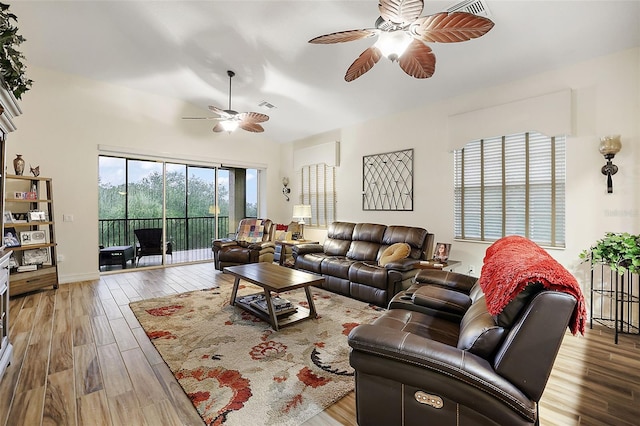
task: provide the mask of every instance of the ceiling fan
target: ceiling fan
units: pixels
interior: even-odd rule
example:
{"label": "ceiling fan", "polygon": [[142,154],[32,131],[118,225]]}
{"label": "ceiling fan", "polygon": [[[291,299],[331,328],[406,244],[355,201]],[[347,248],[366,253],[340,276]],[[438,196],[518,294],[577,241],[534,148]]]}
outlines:
{"label": "ceiling fan", "polygon": [[351,41],[378,36],[378,41],[372,46],[366,49],[349,67],[344,77],[347,82],[353,81],[371,69],[379,60],[384,55],[393,62],[397,61],[404,72],[416,78],[429,78],[434,74],[436,60],[431,48],[425,43],[430,42],[448,43],[465,41],[483,36],[495,25],[490,19],[465,12],[442,12],[420,18],[424,5],[423,0],[379,0],[380,17],[375,21],[375,28],[342,31],[319,36],[309,40],[309,43],[320,44],[331,44]]}
{"label": "ceiling fan", "polygon": [[244,112],[240,113],[231,109],[231,81],[236,73],[228,69],[227,74],[229,77],[229,105],[227,110],[213,106],[209,106],[209,109],[218,115],[218,117],[182,117],[185,119],[212,119],[220,121],[213,128],[213,132],[221,132],[226,131],[230,133],[238,128],[251,132],[263,132],[264,129],[260,123],[265,122],[269,120],[269,116],[256,112]]}

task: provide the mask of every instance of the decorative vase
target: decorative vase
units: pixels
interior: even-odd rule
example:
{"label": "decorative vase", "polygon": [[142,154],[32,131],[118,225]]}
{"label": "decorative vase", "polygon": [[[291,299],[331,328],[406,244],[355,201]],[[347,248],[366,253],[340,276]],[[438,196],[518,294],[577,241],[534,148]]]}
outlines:
{"label": "decorative vase", "polygon": [[22,160],[22,155],[18,154],[16,154],[17,156],[13,161],[14,170],[16,175],[23,175],[25,164],[25,162],[23,158]]}

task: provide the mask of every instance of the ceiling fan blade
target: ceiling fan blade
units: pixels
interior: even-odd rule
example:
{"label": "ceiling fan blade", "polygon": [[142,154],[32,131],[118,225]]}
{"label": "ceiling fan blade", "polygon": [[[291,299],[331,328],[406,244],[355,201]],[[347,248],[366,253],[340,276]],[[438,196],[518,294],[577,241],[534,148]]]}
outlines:
{"label": "ceiling fan blade", "polygon": [[409,28],[409,32],[416,38],[424,42],[439,42],[443,43],[460,42],[480,37],[493,28],[494,24],[490,19],[465,12],[457,12],[451,13],[443,12],[417,19]]}
{"label": "ceiling fan blade", "polygon": [[351,65],[347,71],[344,78],[347,82],[351,82],[361,76],[372,68],[379,60],[382,55],[379,49],[375,46],[371,46],[362,53]]}
{"label": "ceiling fan blade", "polygon": [[254,122],[246,121],[240,121],[239,123],[239,127],[247,131],[257,133],[264,132],[264,128],[259,124]]}
{"label": "ceiling fan blade", "polygon": [[225,131],[221,123],[217,123],[213,128],[213,132],[221,132]]}
{"label": "ceiling fan blade", "polygon": [[261,113],[253,112],[246,112],[238,114],[238,119],[245,122],[258,123],[264,122],[269,120],[269,116],[266,115]]}
{"label": "ceiling fan blade", "polygon": [[430,47],[418,40],[413,40],[407,49],[399,59],[398,61],[401,68],[406,74],[419,79],[431,77],[435,71],[436,58]]}
{"label": "ceiling fan blade", "polygon": [[202,120],[221,120],[221,118],[219,117],[182,117],[182,119]]}
{"label": "ceiling fan blade", "polygon": [[405,27],[415,21],[422,13],[424,5],[422,0],[380,0],[379,5],[380,14],[383,19],[401,27]]}
{"label": "ceiling fan blade", "polygon": [[318,44],[329,44],[353,41],[357,40],[371,37],[376,35],[379,33],[379,29],[360,29],[358,30],[352,30],[336,32],[316,37],[310,40],[309,39],[309,43]]}
{"label": "ceiling fan blade", "polygon": [[209,106],[209,109],[215,113],[226,119],[231,118],[233,114],[229,114],[226,110],[224,110],[215,106]]}

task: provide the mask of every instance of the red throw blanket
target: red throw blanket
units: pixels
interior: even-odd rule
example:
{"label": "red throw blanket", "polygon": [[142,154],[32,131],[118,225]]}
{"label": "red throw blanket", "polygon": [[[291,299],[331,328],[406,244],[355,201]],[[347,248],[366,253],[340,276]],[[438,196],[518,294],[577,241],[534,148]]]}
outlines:
{"label": "red throw blanket", "polygon": [[514,299],[527,284],[533,282],[540,282],[547,289],[569,293],[576,298],[577,304],[569,324],[571,332],[575,335],[578,331],[584,335],[586,320],[586,310],[584,296],[576,279],[543,249],[535,243],[521,236],[508,236],[497,241],[487,249],[479,281],[481,287],[485,295],[488,311],[493,315],[500,313],[509,302]]}

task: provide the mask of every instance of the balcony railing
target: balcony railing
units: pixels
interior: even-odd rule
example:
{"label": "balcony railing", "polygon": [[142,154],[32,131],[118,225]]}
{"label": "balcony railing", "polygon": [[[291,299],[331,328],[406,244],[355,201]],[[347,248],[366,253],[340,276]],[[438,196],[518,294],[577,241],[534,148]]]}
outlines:
{"label": "balcony railing", "polygon": [[[166,218],[166,236],[167,242],[172,242],[173,252],[185,251],[197,249],[211,248],[211,240],[217,237],[215,233],[215,217],[196,217],[182,218]],[[162,218],[140,218],[138,219],[99,219],[99,244],[104,247],[130,245],[135,246],[136,241],[133,229],[148,228],[162,228]],[[227,237],[229,230],[229,216],[218,216],[218,236]]]}

